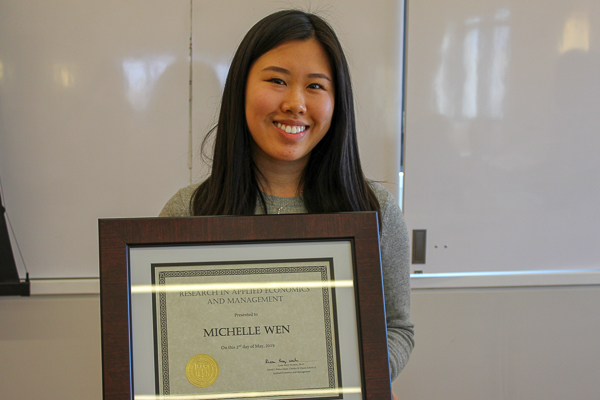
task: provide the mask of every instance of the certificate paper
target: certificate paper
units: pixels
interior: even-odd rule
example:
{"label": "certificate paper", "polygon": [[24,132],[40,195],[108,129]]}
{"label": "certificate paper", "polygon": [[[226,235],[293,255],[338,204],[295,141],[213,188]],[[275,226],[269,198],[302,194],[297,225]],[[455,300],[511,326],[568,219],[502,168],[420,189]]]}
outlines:
{"label": "certificate paper", "polygon": [[223,398],[247,397],[248,393],[256,393],[256,399],[317,398],[327,399],[342,398],[340,362],[332,259],[321,259],[259,260],[228,262],[152,264],[153,301],[155,352],[156,394],[161,395],[214,395],[223,394]]}

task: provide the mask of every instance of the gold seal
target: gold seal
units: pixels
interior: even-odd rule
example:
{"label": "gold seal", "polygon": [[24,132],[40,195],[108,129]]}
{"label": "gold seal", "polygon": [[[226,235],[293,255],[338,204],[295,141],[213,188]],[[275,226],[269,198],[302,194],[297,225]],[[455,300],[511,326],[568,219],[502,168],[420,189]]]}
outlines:
{"label": "gold seal", "polygon": [[190,383],[198,387],[207,387],[213,384],[217,379],[219,372],[218,364],[214,358],[205,354],[199,354],[194,356],[187,362],[186,369],[186,376]]}

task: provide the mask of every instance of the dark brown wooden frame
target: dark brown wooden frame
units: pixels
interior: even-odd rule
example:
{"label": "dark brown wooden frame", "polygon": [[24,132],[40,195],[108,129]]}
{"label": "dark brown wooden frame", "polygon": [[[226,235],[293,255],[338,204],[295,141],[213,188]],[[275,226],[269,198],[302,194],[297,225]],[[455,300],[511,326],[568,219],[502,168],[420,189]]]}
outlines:
{"label": "dark brown wooden frame", "polygon": [[102,344],[103,378],[103,398],[113,400],[132,400],[130,349],[129,286],[129,248],[133,246],[151,246],[257,242],[264,241],[351,240],[353,249],[357,314],[363,382],[363,400],[391,399],[385,318],[379,246],[377,214],[373,212],[352,213],[274,215],[258,216],[121,219],[99,219]]}

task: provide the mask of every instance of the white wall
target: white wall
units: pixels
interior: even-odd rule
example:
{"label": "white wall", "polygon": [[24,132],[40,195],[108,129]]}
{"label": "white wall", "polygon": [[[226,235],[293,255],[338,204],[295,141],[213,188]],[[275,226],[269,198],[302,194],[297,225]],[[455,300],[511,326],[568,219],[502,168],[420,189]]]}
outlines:
{"label": "white wall", "polygon": [[[412,297],[417,344],[409,363],[392,386],[401,400],[588,400],[597,398],[600,388],[600,342],[597,337],[600,330],[600,320],[597,305],[600,301],[600,286],[562,286],[560,287],[414,290]],[[101,400],[101,351],[99,299],[97,295],[37,296],[29,298],[0,298],[0,398],[6,399]]]}
{"label": "white wall", "polygon": [[588,400],[597,398],[600,391],[600,341],[596,338],[600,328],[600,315],[596,306],[600,300],[600,286],[563,286],[549,287],[414,290],[412,311],[416,327],[416,346],[408,366],[393,384],[394,389],[401,399],[416,400],[426,399],[461,400]]}
{"label": "white wall", "polygon": [[42,398],[50,400],[69,399],[102,399],[101,339],[99,295],[74,295],[72,296],[33,296],[29,298],[9,297],[0,298],[0,389],[0,398],[7,400]]}

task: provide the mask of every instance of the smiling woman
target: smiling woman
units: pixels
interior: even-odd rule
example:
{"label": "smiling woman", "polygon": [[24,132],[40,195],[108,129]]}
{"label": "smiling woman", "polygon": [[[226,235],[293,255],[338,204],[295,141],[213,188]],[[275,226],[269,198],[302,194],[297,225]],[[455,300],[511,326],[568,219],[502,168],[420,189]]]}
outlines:
{"label": "smiling woman", "polygon": [[171,198],[160,214],[163,218],[196,215],[243,215],[299,213],[330,213],[354,211],[379,211],[381,253],[391,379],[396,378],[408,360],[413,347],[413,326],[410,319],[409,247],[406,226],[396,200],[383,186],[367,180],[363,174],[358,152],[353,96],[347,61],[338,39],[331,27],[318,16],[294,10],[276,12],[258,22],[245,36],[236,52],[225,84],[218,124],[211,132],[215,137],[211,174],[205,181],[182,189]]}
{"label": "smiling woman", "polygon": [[300,190],[300,179],[313,149],[321,140],[330,128],[334,107],[334,89],[330,65],[327,55],[320,44],[314,38],[303,41],[293,41],[282,44],[261,56],[253,65],[248,76],[246,95],[246,118],[253,141],[252,146],[253,159],[260,173],[258,177],[261,189],[268,194],[283,197],[291,197],[297,195]]}

